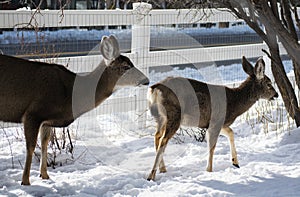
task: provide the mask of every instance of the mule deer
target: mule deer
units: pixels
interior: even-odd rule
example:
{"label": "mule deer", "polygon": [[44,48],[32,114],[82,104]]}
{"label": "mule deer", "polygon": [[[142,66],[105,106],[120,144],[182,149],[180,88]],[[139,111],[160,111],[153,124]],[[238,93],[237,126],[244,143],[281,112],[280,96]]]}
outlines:
{"label": "mule deer", "polygon": [[147,77],[134,66],[130,59],[120,54],[118,42],[114,36],[106,37],[106,36],[101,39],[100,49],[104,59],[102,61],[95,70],[88,74],[84,75],[78,75],[68,70],[61,65],[30,61],[0,54],[0,120],[10,122],[23,123],[26,141],[27,154],[23,173],[22,182],[23,185],[30,185],[29,177],[33,153],[36,146],[39,130],[41,130],[42,157],[41,162],[40,171],[42,179],[48,179],[47,168],[47,146],[49,139],[51,127],[66,127],[82,114],[94,108],[100,104],[114,92],[119,86],[131,86],[148,85],[149,81]]}
{"label": "mule deer", "polygon": [[191,79],[176,77],[170,77],[158,83],[153,85],[149,88],[148,97],[151,113],[157,121],[157,129],[155,135],[155,146],[157,152],[153,168],[147,180],[154,180],[158,166],[161,172],[166,172],[166,169],[163,158],[163,154],[169,140],[176,132],[181,125],[191,127],[207,128],[206,135],[209,153],[207,164],[207,171],[211,172],[213,156],[219,134],[225,135],[229,139],[233,166],[239,167],[234,141],[234,135],[232,129],[229,127],[237,117],[246,111],[260,98],[270,100],[279,96],[273,87],[270,79],[264,74],[265,66],[263,59],[258,59],[254,68],[243,56],[242,64],[244,71],[250,76],[237,88],[230,88],[223,86],[212,85]]}

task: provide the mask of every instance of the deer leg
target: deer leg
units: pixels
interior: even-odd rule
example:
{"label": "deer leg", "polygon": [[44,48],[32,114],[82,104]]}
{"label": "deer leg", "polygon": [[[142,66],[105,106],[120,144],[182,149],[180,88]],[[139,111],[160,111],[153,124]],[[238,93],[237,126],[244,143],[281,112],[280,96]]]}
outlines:
{"label": "deer leg", "polygon": [[155,178],[155,177],[158,166],[160,166],[163,159],[163,154],[167,145],[167,143],[169,139],[163,136],[160,141],[159,147],[157,151],[155,160],[154,165],[150,174],[149,175],[147,179],[148,181],[156,179]]}
{"label": "deer leg", "polygon": [[[163,133],[160,131],[162,131],[161,128],[161,123],[158,123],[157,132],[156,130],[155,137],[155,144],[156,152],[158,152],[159,144],[160,144],[160,140],[162,137]],[[160,173],[165,173],[167,171],[165,166],[163,158],[161,158],[161,160],[159,164],[159,167]]]}
{"label": "deer leg", "polygon": [[237,154],[234,141],[234,135],[233,130],[229,127],[224,127],[226,128],[222,128],[221,133],[222,135],[226,136],[230,144],[231,155],[232,157],[232,162],[235,167],[239,168],[239,162],[238,164]]}
{"label": "deer leg", "polygon": [[161,158],[161,161],[159,165],[159,169],[160,173],[166,173],[167,172],[163,158]]}
{"label": "deer leg", "polygon": [[40,177],[42,177],[42,179],[49,179],[49,177],[47,173],[47,150],[48,144],[50,137],[50,133],[51,135],[52,128],[47,126],[42,126],[41,128],[41,132],[40,136],[41,140],[41,148],[42,150],[40,170]]}
{"label": "deer leg", "polygon": [[32,157],[34,152],[35,146],[36,148],[37,139],[39,131],[40,124],[31,117],[26,116],[24,119],[24,128],[26,144],[26,149],[27,149],[25,165],[23,172],[22,181],[21,185],[30,185],[29,177],[30,175],[30,170],[32,161]]}
{"label": "deer leg", "polygon": [[[163,154],[168,143],[169,139],[171,139],[178,129],[180,125],[180,113],[174,110],[168,114],[168,117],[169,121],[167,121],[167,123],[162,126],[160,131],[161,135],[158,145],[156,157],[154,165],[152,170],[150,174],[147,179],[148,180],[154,180],[155,178],[156,171],[159,164],[160,170],[162,170],[166,169],[163,160]],[[156,135],[159,136],[159,134]]]}
{"label": "deer leg", "polygon": [[[155,178],[155,176],[157,169],[161,162],[163,158],[163,156],[162,158],[165,148],[167,142],[164,140],[166,129],[166,125],[163,125],[161,128],[161,130],[156,132],[155,139],[155,144],[158,144],[156,148],[156,156],[153,168],[147,179],[148,181],[156,179]],[[159,135],[158,133],[159,131]]]}
{"label": "deer leg", "polygon": [[209,172],[212,172],[212,167],[214,151],[216,146],[217,141],[221,128],[217,127],[218,128],[208,128],[206,134],[208,145],[209,154],[207,162],[207,166],[206,170]]}
{"label": "deer leg", "polygon": [[211,172],[212,172],[212,168],[213,156],[216,145],[215,145],[210,148],[209,149],[209,155],[207,165],[206,171]]}

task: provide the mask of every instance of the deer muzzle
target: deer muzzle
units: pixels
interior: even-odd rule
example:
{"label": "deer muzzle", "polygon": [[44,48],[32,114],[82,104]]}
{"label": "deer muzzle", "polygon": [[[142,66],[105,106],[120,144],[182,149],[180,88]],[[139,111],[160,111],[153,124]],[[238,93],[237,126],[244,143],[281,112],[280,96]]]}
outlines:
{"label": "deer muzzle", "polygon": [[279,96],[277,92],[276,92],[274,96],[269,99],[270,101],[275,99],[276,98],[280,97]]}
{"label": "deer muzzle", "polygon": [[150,83],[148,78],[146,78],[141,81],[139,82],[141,83],[138,85],[142,86],[140,85],[145,85],[146,86],[150,84],[148,83]]}

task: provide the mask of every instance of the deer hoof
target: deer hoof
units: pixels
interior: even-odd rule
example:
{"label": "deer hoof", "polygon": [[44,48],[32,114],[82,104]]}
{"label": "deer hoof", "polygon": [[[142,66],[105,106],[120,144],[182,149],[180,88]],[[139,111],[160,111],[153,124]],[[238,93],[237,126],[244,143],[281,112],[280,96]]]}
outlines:
{"label": "deer hoof", "polygon": [[147,178],[147,181],[154,181],[154,178],[150,176]]}
{"label": "deer hoof", "polygon": [[26,185],[24,186],[29,185],[30,185],[30,184],[29,180],[28,182],[23,181],[22,180],[21,185]]}
{"label": "deer hoof", "polygon": [[161,168],[160,169],[160,173],[166,173],[167,171],[165,167]]}
{"label": "deer hoof", "polygon": [[152,170],[147,179],[148,181],[152,181],[150,180],[154,181],[155,177],[155,175],[156,171]]}
{"label": "deer hoof", "polygon": [[206,170],[208,172],[212,172],[212,168],[211,167],[207,167]]}
{"label": "deer hoof", "polygon": [[238,164],[234,164],[232,165],[236,167],[236,168],[240,168]]}
{"label": "deer hoof", "polygon": [[43,179],[49,179],[49,178],[48,174],[43,174],[45,175],[41,174],[40,173],[40,177]]}
{"label": "deer hoof", "polygon": [[147,181],[151,181],[152,180],[149,176],[147,179]]}

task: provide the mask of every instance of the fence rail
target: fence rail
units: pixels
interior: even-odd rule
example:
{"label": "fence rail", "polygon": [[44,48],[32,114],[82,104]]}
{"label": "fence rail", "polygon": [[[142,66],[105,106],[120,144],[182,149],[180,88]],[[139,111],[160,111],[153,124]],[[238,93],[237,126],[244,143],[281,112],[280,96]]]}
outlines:
{"label": "fence rail", "polygon": [[241,21],[225,10],[220,9],[216,10],[208,9],[195,10],[183,9],[177,10],[173,9],[165,10],[152,10],[148,12],[142,9],[137,9],[133,10],[64,10],[63,12],[60,10],[42,10],[38,12],[34,10],[24,10],[20,11],[2,10],[0,12],[0,28],[12,28],[23,27],[31,21],[38,27],[71,27],[108,26],[131,25],[139,23],[142,19],[144,25],[155,25],[178,24],[184,24],[203,23],[208,22],[212,23],[234,21]]}

